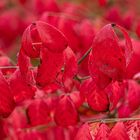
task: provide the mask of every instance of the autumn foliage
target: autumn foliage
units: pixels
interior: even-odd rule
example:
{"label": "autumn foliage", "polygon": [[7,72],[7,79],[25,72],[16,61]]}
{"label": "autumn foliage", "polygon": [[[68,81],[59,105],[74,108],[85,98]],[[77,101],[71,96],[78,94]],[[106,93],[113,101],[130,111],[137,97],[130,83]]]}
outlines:
{"label": "autumn foliage", "polygon": [[3,140],[140,140],[140,61],[140,32],[139,1],[127,0],[86,0],[80,1],[80,0],[68,2],[64,0],[1,0],[0,3],[0,139]]}

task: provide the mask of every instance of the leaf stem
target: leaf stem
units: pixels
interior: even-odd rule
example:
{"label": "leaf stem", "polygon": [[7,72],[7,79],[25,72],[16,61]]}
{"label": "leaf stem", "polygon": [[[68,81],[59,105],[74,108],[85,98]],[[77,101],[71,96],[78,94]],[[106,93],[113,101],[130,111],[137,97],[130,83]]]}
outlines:
{"label": "leaf stem", "polygon": [[85,54],[79,59],[78,64],[78,65],[81,64],[84,59],[88,56],[92,49],[92,48],[93,47],[89,48]]}

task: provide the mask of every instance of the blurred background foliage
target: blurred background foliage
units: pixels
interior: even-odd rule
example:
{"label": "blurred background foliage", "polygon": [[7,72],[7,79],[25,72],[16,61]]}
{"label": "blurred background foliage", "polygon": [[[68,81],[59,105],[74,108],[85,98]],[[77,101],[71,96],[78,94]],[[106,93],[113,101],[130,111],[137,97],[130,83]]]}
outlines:
{"label": "blurred background foliage", "polygon": [[136,28],[139,26],[140,16],[140,0],[0,0],[0,48],[3,52],[7,54],[15,60],[16,58],[16,54],[18,51],[20,47],[22,34],[26,27],[34,21],[39,20],[41,16],[42,16],[44,12],[53,13],[54,15],[60,13],[68,13],[72,15],[73,17],[76,16],[79,18],[82,14],[86,19],[90,19],[93,23],[97,31],[104,25],[111,22],[114,22],[123,26],[136,38],[137,38],[136,34],[137,34],[139,37],[140,33],[138,30],[136,33]]}

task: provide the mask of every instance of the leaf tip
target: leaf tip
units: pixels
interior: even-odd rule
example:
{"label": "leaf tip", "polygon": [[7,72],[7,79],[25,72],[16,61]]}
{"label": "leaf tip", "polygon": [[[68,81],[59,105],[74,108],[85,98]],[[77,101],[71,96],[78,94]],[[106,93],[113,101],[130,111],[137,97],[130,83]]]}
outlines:
{"label": "leaf tip", "polygon": [[111,26],[114,27],[117,25],[114,23],[112,23]]}

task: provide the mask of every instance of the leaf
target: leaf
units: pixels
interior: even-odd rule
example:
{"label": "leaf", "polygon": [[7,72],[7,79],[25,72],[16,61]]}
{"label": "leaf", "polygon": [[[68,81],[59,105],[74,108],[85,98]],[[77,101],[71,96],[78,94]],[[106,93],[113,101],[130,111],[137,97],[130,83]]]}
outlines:
{"label": "leaf", "polygon": [[[56,127],[49,127],[51,128],[47,129],[46,133],[45,138],[44,140],[51,140],[49,139],[54,140],[65,140],[65,135],[69,135],[67,131],[62,127],[58,126],[54,126]],[[69,136],[68,137],[69,139]]]}
{"label": "leaf", "polygon": [[126,65],[127,67],[131,59],[133,53],[133,49],[131,39],[128,34],[126,30],[122,27],[118,25],[115,26],[122,32],[125,39],[124,51],[125,53],[126,63]]}
{"label": "leaf", "polygon": [[140,42],[136,40],[132,40],[133,48],[133,53],[129,63],[127,67],[127,71],[126,75],[127,73],[127,78],[130,79],[132,79],[134,75],[138,73],[140,70],[140,65],[139,61],[140,57],[140,49],[139,45],[140,47]]}
{"label": "leaf", "polygon": [[140,122],[138,121],[127,121],[125,124],[126,130],[128,135],[130,139],[131,140],[138,140],[138,139],[140,135],[140,125],[139,127]]}
{"label": "leaf", "polygon": [[128,83],[128,90],[127,95],[128,93],[127,98],[127,100],[130,108],[132,109],[130,110],[135,110],[139,108],[140,106],[140,85],[134,81],[133,80],[129,80]]}
{"label": "leaf", "polygon": [[88,93],[86,97],[87,99],[87,101],[89,105],[93,110],[98,111],[107,111],[109,107],[109,102],[108,97],[105,91],[103,90],[98,89],[98,87],[96,87],[95,83],[92,81],[89,85],[87,91],[88,89]]}
{"label": "leaf", "polygon": [[[28,122],[26,114],[24,109],[22,105],[22,107],[20,106],[21,107],[16,107],[13,111],[11,115],[6,119],[5,123],[4,127],[5,126],[6,129],[7,127],[7,133],[12,135],[13,131],[18,132],[17,131],[19,130],[17,129],[23,129],[27,127],[28,127]],[[11,127],[13,130],[11,133]]]}
{"label": "leaf", "polygon": [[[7,66],[12,66],[13,65],[10,58],[6,56],[2,55],[1,57],[0,55],[0,66],[4,67]],[[6,69],[1,69],[1,70],[4,75],[8,74],[8,75],[14,72],[15,70],[16,69],[8,68],[4,68]]]}
{"label": "leaf", "polygon": [[118,117],[125,118],[125,117],[129,117],[131,114],[133,112],[128,104],[124,104],[124,102],[118,109]]}
{"label": "leaf", "polygon": [[[21,45],[23,46],[21,46],[23,53],[24,51],[26,55],[32,58],[36,58],[39,57],[40,51],[40,47],[43,45],[33,45],[34,42],[34,44],[40,42],[41,42],[40,38],[35,25],[31,24],[32,25],[29,25],[26,29],[23,34],[22,39]],[[32,39],[35,38],[34,40]]]}
{"label": "leaf", "polygon": [[76,110],[76,108],[74,104],[70,98],[69,96],[64,95],[63,97],[62,95],[59,101],[57,106],[56,107],[54,115],[55,122],[59,125],[63,126],[66,127],[64,126],[75,125],[77,123],[78,119],[78,114]]}
{"label": "leaf", "polygon": [[77,74],[78,70],[78,66],[76,56],[72,50],[71,48],[67,47],[67,49],[65,49],[64,54],[64,70],[62,78],[62,81],[65,87],[65,90],[66,88],[69,92],[71,89],[71,87],[73,83],[73,77]]}
{"label": "leaf", "polygon": [[76,108],[78,108],[83,104],[84,100],[84,99],[81,95],[79,91],[74,91],[70,93],[70,97],[74,104],[75,104]]}
{"label": "leaf", "polygon": [[28,106],[27,110],[27,114],[29,118],[30,124],[34,126],[38,125],[47,124],[49,123],[51,119],[50,116],[50,111],[46,103],[41,99],[35,99],[37,100],[33,100],[31,104]]}
{"label": "leaf", "polygon": [[0,120],[0,133],[1,131],[0,135],[0,139],[5,139],[6,138],[6,134],[4,129],[5,125],[4,121],[1,119]]}
{"label": "leaf", "polygon": [[110,131],[109,127],[105,124],[101,124],[98,131],[96,136],[95,139],[96,140],[108,140],[109,131]]}
{"label": "leaf", "polygon": [[42,48],[42,50],[40,56],[40,65],[38,67],[36,81],[37,85],[41,86],[45,86],[52,83],[53,82],[55,82],[57,76],[61,70],[61,69],[63,65],[64,61],[63,55],[60,53],[54,53],[47,50],[47,48]]}
{"label": "leaf", "polygon": [[58,5],[56,1],[54,0],[49,1],[51,0],[44,0],[46,1],[42,0],[34,0],[33,7],[34,5],[34,12],[40,15],[44,12],[46,11],[49,12],[59,12],[60,10]]}
{"label": "leaf", "polygon": [[30,64],[31,66],[30,61],[30,60],[28,56],[26,56],[26,55],[22,48],[21,49],[18,56],[18,62],[19,68],[23,78],[24,78],[24,80],[30,84],[33,84],[34,82],[34,80],[32,72],[30,68]]}
{"label": "leaf", "polygon": [[103,88],[105,88],[112,80],[115,81],[117,80],[118,81],[122,80],[125,76],[125,74],[126,68],[130,59],[131,53],[131,45],[132,47],[131,41],[128,35],[124,29],[122,27],[118,26],[117,26],[123,33],[126,40],[126,46],[123,48],[122,49],[119,45],[119,40],[112,27],[113,25],[109,24],[105,26],[98,32],[93,41],[92,48],[92,52],[89,59],[89,70],[90,74],[95,81],[98,87]]}
{"label": "leaf", "polygon": [[59,18],[57,28],[64,33],[64,34],[67,38],[68,40],[69,46],[74,52],[78,52],[80,49],[80,42],[79,37],[76,31],[76,27],[78,23],[73,17],[68,14],[69,18],[64,15],[63,15],[60,17]]}
{"label": "leaf", "polygon": [[48,48],[48,50],[55,53],[59,53],[63,51],[67,47],[68,43],[64,35],[63,34],[63,33],[53,26],[44,22],[39,21],[37,22],[36,23],[36,27],[39,34],[41,40],[44,46],[44,47]]}
{"label": "leaf", "polygon": [[140,93],[139,95],[140,91],[140,87],[139,85],[136,81],[130,80],[126,81],[126,83],[127,87],[123,90],[125,90],[125,95],[123,100],[124,100],[118,110],[119,116],[120,117],[127,117],[129,116],[137,110],[140,106]]}
{"label": "leaf", "polygon": [[89,124],[90,128],[89,128],[92,139],[93,140],[95,140],[95,138],[99,130],[101,123],[99,122],[94,122]]}
{"label": "leaf", "polygon": [[31,65],[30,60],[32,58],[40,58],[40,64],[38,67],[37,75],[36,79],[36,83],[40,86],[45,86],[55,81],[57,75],[61,70],[63,63],[63,52],[66,48],[68,44],[66,39],[64,35],[57,29],[53,26],[46,23],[44,22],[38,21],[28,26],[23,35],[22,40],[22,45],[18,58],[18,62],[20,69],[21,72],[26,81],[27,81],[31,80],[29,74],[30,76],[31,71],[29,67]]}
{"label": "leaf", "polygon": [[78,27],[79,27],[79,36],[80,40],[82,43],[82,47],[80,51],[80,53],[82,49],[82,54],[84,52],[85,53],[90,47],[92,45],[93,39],[95,35],[95,30],[93,25],[91,21],[87,19],[86,19],[82,20],[82,21]]}
{"label": "leaf", "polygon": [[119,140],[117,139],[122,140],[129,140],[128,133],[127,135],[126,129],[123,123],[124,122],[117,122],[113,128],[112,129],[109,135],[108,140]]}
{"label": "leaf", "polygon": [[105,90],[108,95],[110,104],[109,110],[111,111],[116,108],[117,105],[122,96],[123,92],[124,93],[123,89],[124,90],[123,84],[118,82],[114,82],[114,83],[109,84],[106,88]]}
{"label": "leaf", "polygon": [[107,0],[98,0],[99,5],[102,6],[106,6],[107,4]]}
{"label": "leaf", "polygon": [[92,138],[90,132],[88,123],[86,123],[82,125],[79,129],[74,139],[75,140],[92,140]]}
{"label": "leaf", "polygon": [[15,106],[15,104],[11,91],[7,81],[6,80],[3,75],[1,71],[0,73],[0,116],[4,117],[8,117],[13,110]]}
{"label": "leaf", "polygon": [[36,88],[31,85],[25,81],[21,74],[22,73],[18,70],[16,70],[12,75],[9,80],[12,93],[14,97],[15,102],[18,103],[23,101],[27,99],[33,98],[33,97],[35,94]]}
{"label": "leaf", "polygon": [[84,98],[86,98],[87,97],[89,84],[92,82],[92,78],[91,78],[89,79],[88,79],[82,82],[80,86],[80,95]]}

